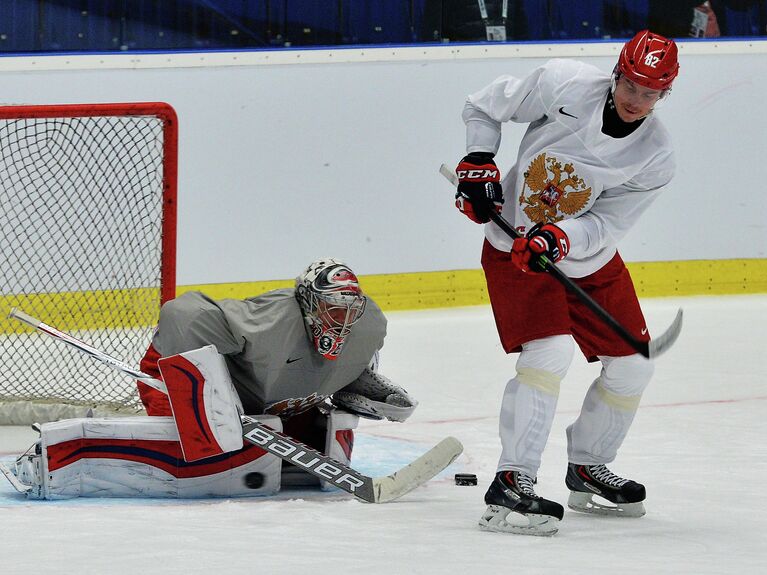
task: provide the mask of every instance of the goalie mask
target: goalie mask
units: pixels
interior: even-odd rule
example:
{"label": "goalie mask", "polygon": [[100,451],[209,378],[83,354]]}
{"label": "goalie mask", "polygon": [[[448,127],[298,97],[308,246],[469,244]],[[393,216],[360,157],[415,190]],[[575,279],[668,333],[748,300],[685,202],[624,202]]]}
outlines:
{"label": "goalie mask", "polygon": [[296,280],[296,296],[311,338],[318,352],[326,358],[332,360],[337,359],[342,350],[344,342],[351,330],[352,325],[357,322],[364,313],[366,298],[362,292],[357,277],[349,267],[340,261],[330,258],[326,258],[313,262]]}

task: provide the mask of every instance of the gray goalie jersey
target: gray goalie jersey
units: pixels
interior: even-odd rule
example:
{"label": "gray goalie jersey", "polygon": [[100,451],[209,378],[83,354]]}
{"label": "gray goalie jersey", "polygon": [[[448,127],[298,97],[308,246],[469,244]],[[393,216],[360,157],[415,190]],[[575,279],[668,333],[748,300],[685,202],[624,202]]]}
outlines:
{"label": "gray goalie jersey", "polygon": [[152,344],[161,356],[166,357],[212,344],[224,356],[235,387],[241,399],[246,413],[254,415],[268,413],[288,417],[318,403],[356,379],[369,364],[376,351],[382,348],[386,331],[386,318],[375,302],[368,298],[364,314],[352,329],[337,360],[327,360],[318,353],[308,336],[301,311],[292,289],[279,289],[245,300],[226,299],[215,301],[199,292],[189,292],[165,304],[161,310],[159,323]]}

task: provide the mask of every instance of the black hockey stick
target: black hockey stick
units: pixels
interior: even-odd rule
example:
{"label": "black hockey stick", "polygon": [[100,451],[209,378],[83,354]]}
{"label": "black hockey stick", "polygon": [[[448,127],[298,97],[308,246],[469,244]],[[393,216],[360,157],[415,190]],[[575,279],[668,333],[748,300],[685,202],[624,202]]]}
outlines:
{"label": "black hockey stick", "polygon": [[[655,358],[667,351],[674,343],[678,337],[682,327],[683,313],[681,308],[677,311],[677,315],[671,325],[662,335],[647,342],[638,340],[633,336],[614,318],[570,278],[554,265],[547,257],[542,255],[539,259],[543,265],[545,270],[566,288],[571,291],[596,315],[637,352],[647,358]],[[493,222],[512,238],[523,237],[520,233],[499,214],[491,212],[490,216]],[[456,174],[443,163],[440,167],[440,173],[457,188],[458,182]]]}
{"label": "black hockey stick", "polygon": [[[371,503],[382,503],[394,500],[430,480],[449,465],[462,453],[463,447],[459,441],[452,437],[447,437],[417,459],[391,475],[379,477],[369,477],[334,459],[260,422],[254,417],[242,416],[243,438],[250,443],[361,499]],[[61,341],[111,368],[126,374],[162,392],[167,394],[165,383],[146,374],[76,338],[14,308],[9,312],[9,317],[16,319],[55,339]]]}

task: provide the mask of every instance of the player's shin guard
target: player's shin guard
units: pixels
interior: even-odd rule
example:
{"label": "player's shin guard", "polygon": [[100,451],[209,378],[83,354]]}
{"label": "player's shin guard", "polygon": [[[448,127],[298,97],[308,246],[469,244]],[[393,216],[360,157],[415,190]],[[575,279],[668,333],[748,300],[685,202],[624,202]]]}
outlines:
{"label": "player's shin guard", "polygon": [[[115,419],[71,419],[41,425],[41,438],[30,451],[18,458],[16,465],[16,477],[25,485],[31,487],[28,496],[32,498],[55,499],[78,497],[141,497],[164,498],[239,497],[272,495],[280,490],[281,460],[249,444],[240,450],[193,462],[184,461],[175,425],[171,417],[131,417]],[[257,416],[260,420],[276,430],[282,430],[281,420],[275,416]]]}
{"label": "player's shin guard", "polygon": [[646,513],[642,502],[645,498],[645,487],[639,483],[617,476],[604,465],[613,461],[630,428],[639,405],[641,395],[649,382],[653,371],[652,363],[639,355],[625,357],[601,358],[604,366],[601,374],[588,391],[579,417],[567,430],[569,463],[566,483],[571,492],[568,504],[570,508],[584,512],[627,517],[640,517]]}
{"label": "player's shin guard", "polygon": [[567,430],[569,462],[595,465],[609,463],[615,459],[618,450],[626,437],[639,405],[642,393],[648,384],[653,372],[653,364],[648,360],[638,355],[622,357],[606,357],[600,358],[604,366],[599,378],[594,381],[586,394],[579,417]]}
{"label": "player's shin guard", "polygon": [[548,439],[557,404],[561,381],[568,369],[574,352],[572,337],[561,335],[532,341],[525,344],[516,365],[517,375],[507,383],[502,403],[499,425],[502,448],[497,470],[511,469],[523,472],[533,478],[537,475],[542,453]]}
{"label": "player's shin guard", "polygon": [[548,439],[556,408],[559,392],[559,379],[547,372],[537,372],[533,373],[521,370],[516,377],[508,382],[504,394],[499,421],[499,430],[502,446],[502,450],[497,469],[515,469],[534,477],[540,465],[542,453]]}

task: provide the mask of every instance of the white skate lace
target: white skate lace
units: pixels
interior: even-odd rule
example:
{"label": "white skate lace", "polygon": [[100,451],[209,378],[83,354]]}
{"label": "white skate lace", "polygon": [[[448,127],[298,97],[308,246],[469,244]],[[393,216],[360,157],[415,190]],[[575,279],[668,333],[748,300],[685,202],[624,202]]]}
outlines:
{"label": "white skate lace", "polygon": [[516,483],[519,490],[525,494],[534,497],[538,497],[534,490],[534,480],[529,476],[521,473],[517,473],[516,479]]}
{"label": "white skate lace", "polygon": [[618,476],[611,472],[605,465],[601,464],[602,465],[589,466],[589,470],[592,476],[598,481],[611,486],[619,488],[629,481],[629,480]]}

